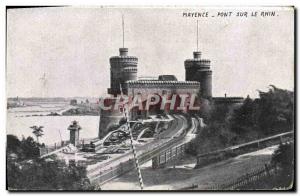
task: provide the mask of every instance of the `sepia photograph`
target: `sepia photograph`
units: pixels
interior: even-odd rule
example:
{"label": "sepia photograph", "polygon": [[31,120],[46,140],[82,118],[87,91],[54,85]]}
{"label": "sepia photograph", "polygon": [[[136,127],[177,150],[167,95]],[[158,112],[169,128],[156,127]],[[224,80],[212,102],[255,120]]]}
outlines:
{"label": "sepia photograph", "polygon": [[296,76],[295,47],[296,33],[295,20],[296,8],[292,6],[220,7],[175,6],[6,6],[6,80],[6,188],[9,192],[44,191],[140,191],[193,192],[212,191],[295,191],[295,128],[295,92]]}

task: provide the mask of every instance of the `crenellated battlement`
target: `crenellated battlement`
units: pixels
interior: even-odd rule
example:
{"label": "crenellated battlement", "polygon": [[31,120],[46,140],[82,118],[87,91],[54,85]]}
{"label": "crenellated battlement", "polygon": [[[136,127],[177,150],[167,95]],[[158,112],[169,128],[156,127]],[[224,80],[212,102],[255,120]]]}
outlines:
{"label": "crenellated battlement", "polygon": [[190,63],[188,62],[194,63],[209,64],[211,63],[211,61],[207,59],[189,59],[185,60],[185,63]]}
{"label": "crenellated battlement", "polygon": [[137,65],[138,59],[138,58],[133,56],[114,56],[110,58],[110,63],[122,63],[129,62],[136,63]]}
{"label": "crenellated battlement", "polygon": [[204,60],[206,59],[201,60],[193,59],[189,59],[184,62],[185,68],[197,68],[201,69],[205,68],[210,69],[210,60]]}
{"label": "crenellated battlement", "polygon": [[123,72],[131,72],[129,73],[133,72],[137,72],[137,68],[131,68],[127,67],[129,68],[125,68],[124,67]]}
{"label": "crenellated battlement", "polygon": [[130,62],[118,62],[120,63],[115,63],[111,64],[111,68],[116,69],[120,69],[130,67],[137,67],[137,63],[138,65],[137,61],[136,63]]}
{"label": "crenellated battlement", "polygon": [[198,88],[200,87],[200,83],[196,81],[169,81],[151,80],[129,80],[131,81],[127,81],[126,84],[128,87],[129,88],[171,88],[175,89],[186,88]]}
{"label": "crenellated battlement", "polygon": [[203,70],[201,69],[202,70],[197,70],[197,72],[202,73],[204,73],[208,75],[212,75],[212,70],[204,69]]}

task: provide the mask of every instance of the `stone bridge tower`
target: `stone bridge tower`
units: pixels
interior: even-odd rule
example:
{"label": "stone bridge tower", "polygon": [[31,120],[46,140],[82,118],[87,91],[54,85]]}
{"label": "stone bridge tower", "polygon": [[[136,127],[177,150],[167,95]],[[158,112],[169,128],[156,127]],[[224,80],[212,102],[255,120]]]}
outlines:
{"label": "stone bridge tower", "polygon": [[137,70],[138,58],[134,56],[128,56],[128,48],[120,48],[119,51],[120,52],[119,56],[114,56],[110,58],[110,71],[111,85],[109,89],[108,90],[108,94],[114,95],[115,96],[121,93],[120,90],[120,86],[121,84],[123,90],[124,88],[125,82],[129,80],[136,80],[137,78]]}
{"label": "stone bridge tower", "polygon": [[[124,94],[127,94],[126,81],[133,80],[137,80],[137,70],[138,58],[134,56],[128,56],[128,48],[119,48],[120,56],[114,56],[110,58],[110,64],[111,68],[110,71],[111,85],[108,89],[108,93],[114,96],[107,101],[111,104],[108,105],[113,105],[116,101],[116,97],[121,94],[120,87],[121,85]],[[103,138],[107,133],[110,127],[114,125],[119,124],[120,119],[123,118],[123,114],[121,111],[112,109],[113,110],[102,110],[101,108],[100,113],[99,131],[98,136],[99,138]]]}
{"label": "stone bridge tower", "polygon": [[212,97],[212,72],[210,68],[210,60],[205,59],[201,59],[201,52],[197,51],[193,53],[194,58],[192,59],[186,59],[184,63],[186,72],[185,77],[186,77],[186,81],[196,81],[200,82],[200,96],[203,98],[207,99],[211,99]]}

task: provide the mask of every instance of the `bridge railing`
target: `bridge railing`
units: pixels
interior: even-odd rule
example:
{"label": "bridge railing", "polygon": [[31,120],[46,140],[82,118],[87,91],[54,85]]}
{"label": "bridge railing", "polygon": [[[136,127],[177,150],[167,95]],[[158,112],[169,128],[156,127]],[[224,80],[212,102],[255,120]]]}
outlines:
{"label": "bridge railing", "polygon": [[[160,164],[163,164],[175,158],[177,149],[177,156],[185,151],[189,143],[185,143],[181,145],[173,147],[173,145],[179,141],[185,136],[184,132],[179,136],[171,140],[160,146],[143,154],[138,155],[139,163],[142,164],[150,160],[156,156],[162,157],[160,159]],[[100,185],[105,183],[117,177],[130,171],[135,168],[134,159],[129,159],[129,160],[121,163],[114,167],[112,167],[104,171],[101,171],[92,177],[90,181],[99,183]],[[264,139],[258,140],[261,142],[276,138],[282,136],[290,136],[285,138],[293,137],[293,132],[287,132],[289,133],[280,134],[275,137],[269,137]],[[249,177],[250,175],[250,181],[256,178],[262,169],[261,169],[246,175]],[[237,179],[235,182],[231,182],[233,188],[236,184],[241,185],[241,181],[245,181],[245,177]],[[217,185],[218,191],[220,188],[225,189],[230,189],[228,182],[227,184],[220,186],[222,185]],[[212,152],[212,154],[216,153],[221,153],[228,150],[237,149],[232,147],[223,150],[217,151]],[[251,142],[246,145],[238,145],[243,147],[252,144],[256,142]],[[213,186],[215,191],[216,186]],[[270,170],[269,172],[274,172]],[[256,143],[257,145],[257,140]],[[211,153],[206,153],[209,154]]]}
{"label": "bridge railing", "polygon": [[91,179],[92,183],[96,183],[101,185],[121,175],[130,171],[135,168],[134,160],[133,159],[129,159],[128,161],[120,163],[119,165],[115,167],[111,167],[111,168],[105,171],[101,171],[100,169],[98,176],[95,177]]}
{"label": "bridge railing", "polygon": [[[165,163],[166,162],[173,158],[171,157],[178,156],[181,152],[182,153],[185,151],[188,144],[186,143],[179,146],[173,147],[175,145],[184,138],[187,132],[187,130],[191,127],[184,124],[181,128],[180,134],[177,135],[168,141],[162,144],[158,143],[157,148],[153,149],[153,144],[145,145],[144,148],[146,148],[146,152],[137,155],[140,164],[143,164],[151,160],[154,156],[159,156],[163,153],[167,153],[167,158],[165,159]],[[135,165],[132,159],[129,159],[129,160],[121,163],[116,166],[101,172],[95,174],[91,176],[91,181],[103,184],[108,181],[129,171],[135,168]],[[173,121],[171,125],[171,127],[177,125],[177,121]],[[177,149],[177,156],[176,154],[175,152],[173,156],[169,154],[173,152],[171,151],[176,151]],[[98,170],[99,170],[99,168],[95,168],[91,170],[90,171],[94,172]],[[104,164],[105,166],[109,165],[110,162],[108,162]],[[104,167],[102,164],[101,166]]]}
{"label": "bridge railing", "polygon": [[180,157],[184,156],[186,152],[187,146],[188,148],[189,143],[183,143],[185,144],[181,144],[181,145],[169,148],[163,152],[159,153],[157,157],[152,159],[152,168],[157,168],[167,165],[171,160],[175,165],[175,160],[176,160]]}
{"label": "bridge railing", "polygon": [[[98,183],[103,184],[108,181],[116,177],[128,172],[136,167],[135,166],[133,159],[129,159],[128,161],[122,162],[116,166],[114,167],[112,167],[104,171],[100,171],[102,170],[100,169],[99,173],[94,174],[96,175],[91,176],[91,181],[94,181]],[[144,154],[138,156],[139,163],[142,164],[152,159],[152,157],[157,156],[162,150],[163,149],[167,148],[173,144],[171,143],[175,143],[180,140],[180,137],[179,137],[174,140],[172,140],[159,147]],[[110,163],[106,163],[105,166],[106,166]],[[99,170],[98,168],[93,169],[95,170]]]}
{"label": "bridge railing", "polygon": [[[104,171],[101,171],[92,176],[91,175],[91,179],[92,183],[99,183],[100,185],[105,183],[121,175],[130,171],[135,168],[135,164],[133,160],[134,159],[128,159],[130,160],[121,163],[116,166],[111,168]],[[184,130],[179,136],[175,137],[167,142],[158,146],[158,147],[154,149],[150,148],[148,152],[138,155],[138,159],[140,164],[146,163],[146,162],[150,160],[155,156],[156,156],[170,147],[182,139],[185,135],[186,131]],[[91,171],[99,170],[100,169],[96,168]],[[108,162],[109,163],[105,163],[105,167],[106,166],[110,163]]]}
{"label": "bridge railing", "polygon": [[[146,151],[146,153],[140,154],[140,152],[138,152],[138,155],[139,163],[142,164],[146,162],[148,160],[154,155],[158,153],[161,149],[161,148],[165,148],[170,145],[170,141],[163,144],[156,143],[159,148],[160,149],[153,149],[153,144],[149,143],[144,145],[143,147]],[[111,161],[109,160],[106,162],[101,164],[101,168],[100,169],[107,166],[111,164]],[[95,167],[88,170],[89,173],[93,173],[98,170],[99,170],[99,167]],[[127,153],[129,154],[128,155],[132,153],[131,151]],[[110,171],[112,169],[107,169],[107,171]],[[176,140],[177,141],[178,141],[177,137]],[[98,175],[97,173],[94,175]],[[117,167],[116,165],[114,168]],[[124,161],[123,163],[125,163]]]}
{"label": "bridge railing", "polygon": [[139,162],[142,164],[148,161],[154,157],[155,156],[156,156],[169,149],[176,143],[180,141],[185,135],[183,132],[181,135],[177,137],[172,140],[170,140],[164,144],[157,148],[141,155],[139,155],[141,156],[137,158],[139,158]]}

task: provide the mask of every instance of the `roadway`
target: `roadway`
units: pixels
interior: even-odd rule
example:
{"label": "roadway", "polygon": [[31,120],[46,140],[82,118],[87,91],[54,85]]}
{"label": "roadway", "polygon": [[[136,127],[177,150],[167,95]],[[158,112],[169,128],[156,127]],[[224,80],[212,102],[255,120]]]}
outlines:
{"label": "roadway", "polygon": [[[137,156],[139,157],[146,154],[146,155],[155,149],[160,148],[158,147],[163,147],[163,145],[169,142],[180,135],[184,134],[184,132],[187,127],[187,119],[184,117],[180,115],[174,115],[174,119],[171,123],[171,125],[168,129],[164,131],[161,138],[157,139],[152,142],[145,144],[141,145],[137,144],[135,145],[136,147]],[[119,154],[113,157],[112,158],[94,165],[89,165],[88,168],[87,166],[88,176],[92,181],[98,178],[100,170],[102,172],[107,171],[123,162],[125,162],[133,158],[133,156],[132,151],[128,151],[123,154]],[[149,157],[150,160],[153,157]]]}
{"label": "roadway", "polygon": [[[192,140],[196,135],[195,133],[196,133],[198,129],[201,124],[198,119],[194,118],[191,118],[191,125],[188,129],[188,126],[187,119],[182,116],[175,116],[175,118],[180,120],[177,120],[178,124],[176,124],[175,128],[177,128],[177,133],[170,135],[173,132],[165,132],[165,138],[170,138],[169,142],[170,141],[174,141],[174,143],[171,142],[169,145],[165,143],[165,146],[158,147],[152,151],[149,151],[149,153],[141,154],[140,157],[145,157],[147,158],[142,161],[138,161],[142,164],[140,164],[141,168],[145,168],[143,167],[148,166],[151,168],[151,162],[153,157],[164,152],[168,149],[173,148],[177,146],[179,146]],[[103,190],[108,189],[115,189],[110,186],[110,185],[114,186],[114,182],[118,182],[119,179],[123,179],[122,175],[121,177],[119,177],[114,180],[107,182],[103,185]],[[131,170],[129,175],[133,175],[136,174],[136,170]],[[167,151],[167,157],[170,157],[170,151]],[[126,174],[124,174],[124,176],[129,176]],[[170,127],[173,128],[174,125]],[[157,151],[157,153],[154,152]],[[175,154],[174,152],[173,155]],[[143,176],[143,171],[142,174]]]}

